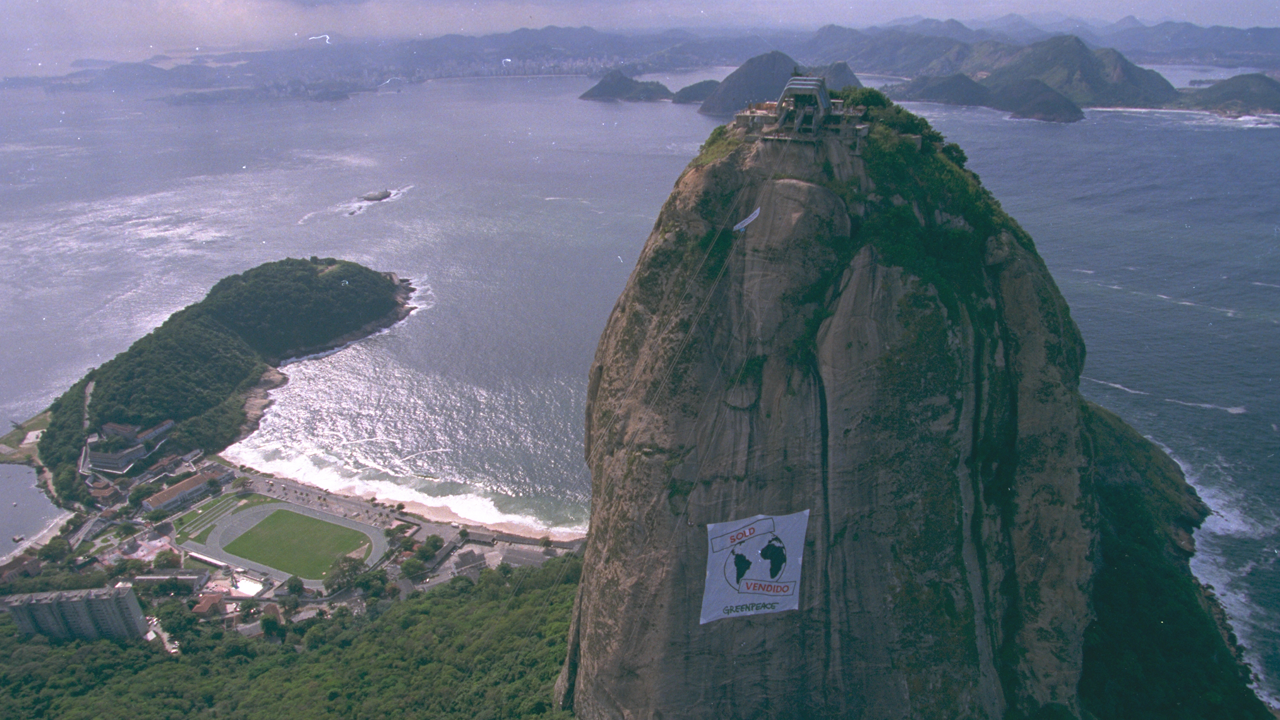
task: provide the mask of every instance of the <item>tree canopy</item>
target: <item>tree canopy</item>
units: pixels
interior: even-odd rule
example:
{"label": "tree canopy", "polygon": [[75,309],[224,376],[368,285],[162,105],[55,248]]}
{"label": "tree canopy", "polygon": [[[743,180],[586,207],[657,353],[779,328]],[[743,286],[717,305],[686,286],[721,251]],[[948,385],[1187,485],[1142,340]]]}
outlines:
{"label": "tree canopy", "polygon": [[485,570],[476,585],[462,577],[428,594],[416,593],[403,602],[374,604],[363,616],[339,611],[333,617],[271,627],[285,641],[278,645],[198,622],[183,600],[169,600],[147,613],[157,615],[168,633],[181,643],[182,655],[173,658],[155,645],[109,641],[51,641],[42,637],[23,638],[7,615],[0,617],[0,717],[123,718],[130,720],[231,717],[274,720],[281,717],[394,719],[399,718],[541,718],[569,720],[570,714],[552,709],[552,685],[565,657],[569,615],[582,563],[577,558],[552,559],[541,568]]}
{"label": "tree canopy", "polygon": [[[202,449],[214,453],[234,441],[244,420],[243,394],[257,382],[269,364],[331,342],[391,313],[397,305],[397,285],[384,275],[351,262],[313,258],[271,262],[219,281],[203,300],[174,313],[162,325],[83,378],[51,405],[51,422],[39,445],[41,460],[53,470],[58,491],[84,501],[82,489],[66,471],[74,465],[86,437],[85,419],[91,430],[109,422],[150,427],[171,418],[177,424],[168,441],[174,450]],[[90,380],[93,387],[85,416],[85,396]]]}

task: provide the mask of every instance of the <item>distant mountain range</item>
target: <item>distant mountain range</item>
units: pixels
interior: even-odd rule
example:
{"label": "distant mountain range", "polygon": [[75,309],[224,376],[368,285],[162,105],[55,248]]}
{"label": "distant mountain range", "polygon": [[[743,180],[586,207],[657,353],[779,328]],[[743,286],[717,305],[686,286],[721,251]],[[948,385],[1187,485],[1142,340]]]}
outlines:
{"label": "distant mountain range", "polygon": [[1206,64],[1227,67],[1252,67],[1262,69],[1280,69],[1280,28],[1240,28],[1217,26],[1203,27],[1188,23],[1168,22],[1147,26],[1131,16],[1110,24],[1102,24],[1076,18],[1068,18],[1050,23],[1037,23],[1018,15],[1008,15],[996,20],[965,25],[954,20],[944,21],[914,18],[882,28],[870,28],[868,33],[897,31],[917,35],[947,38],[970,44],[985,42],[1025,45],[1061,35],[1075,35],[1092,48],[1107,47],[1120,51],[1136,62],[1147,64]]}
{"label": "distant mountain range", "polygon": [[[614,69],[624,76],[742,64],[754,57],[777,51],[810,68],[843,63],[859,73],[898,76],[905,80],[963,75],[996,94],[1018,85],[1018,97],[1037,99],[1038,107],[1071,111],[1027,79],[1036,79],[1077,106],[1186,106],[1186,99],[1156,73],[1137,67],[1129,58],[1146,63],[1193,63],[1256,68],[1280,74],[1280,28],[1205,28],[1180,22],[1146,26],[1131,17],[1108,26],[1071,19],[1039,24],[1012,14],[993,21],[972,24],[917,18],[862,30],[830,25],[813,32],[787,32],[701,36],[683,30],[631,36],[582,28],[550,27],[477,37],[449,35],[427,40],[355,41],[332,36],[323,44],[284,50],[199,55],[182,61],[160,55],[140,64],[85,59],[71,64],[82,69],[58,78],[6,78],[0,87],[42,87],[48,91],[129,90],[149,93],[174,104],[250,102],[276,98],[341,100],[356,92],[388,91],[433,78],[549,74],[605,75]],[[1241,84],[1201,97],[1200,104],[1211,104],[1217,96],[1245,91]],[[937,85],[926,82],[901,91],[899,97],[928,99],[911,93]],[[1222,98],[1223,106],[1242,107],[1239,97]],[[1267,92],[1256,87],[1249,91],[1254,99]],[[606,95],[626,94],[620,85]],[[708,100],[729,91],[721,86]],[[1269,105],[1247,100],[1261,110]]]}

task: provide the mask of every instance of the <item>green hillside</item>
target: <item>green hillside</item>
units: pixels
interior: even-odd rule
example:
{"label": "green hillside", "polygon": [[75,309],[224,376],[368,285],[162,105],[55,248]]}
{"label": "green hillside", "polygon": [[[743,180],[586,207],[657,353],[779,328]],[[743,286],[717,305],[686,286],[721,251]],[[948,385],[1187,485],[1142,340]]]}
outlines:
{"label": "green hillside", "polygon": [[580,99],[588,100],[609,101],[648,102],[674,98],[674,94],[663,84],[655,81],[647,82],[640,82],[626,76],[619,70],[613,70],[606,75],[594,86],[581,95]]}
{"label": "green hillside", "polygon": [[[177,424],[165,449],[170,452],[201,448],[212,453],[233,442],[244,419],[242,394],[254,385],[269,365],[295,353],[318,347],[392,313],[397,306],[397,285],[385,275],[350,262],[314,258],[310,260],[288,259],[263,265],[219,281],[202,301],[179,311],[124,352],[89,373],[52,404],[50,426],[39,442],[40,459],[53,472],[59,493],[70,499],[83,499],[84,485],[75,480],[74,467],[87,434],[109,422],[150,427],[171,418]],[[85,392],[90,381],[94,386],[85,417]]]}
{"label": "green hillside", "polygon": [[1156,72],[1137,67],[1113,49],[1092,51],[1076,36],[1060,36],[1027,46],[1006,63],[993,69],[981,82],[996,91],[1029,78],[1040,80],[1081,107],[1102,106],[1151,107],[1160,106],[1179,98],[1177,90]]}
{"label": "green hillside", "polygon": [[1280,113],[1280,82],[1260,73],[1251,73],[1237,76],[1221,81],[1201,90],[1185,94],[1176,105],[1181,107],[1214,111],[1234,116],[1239,116],[1249,114]]}

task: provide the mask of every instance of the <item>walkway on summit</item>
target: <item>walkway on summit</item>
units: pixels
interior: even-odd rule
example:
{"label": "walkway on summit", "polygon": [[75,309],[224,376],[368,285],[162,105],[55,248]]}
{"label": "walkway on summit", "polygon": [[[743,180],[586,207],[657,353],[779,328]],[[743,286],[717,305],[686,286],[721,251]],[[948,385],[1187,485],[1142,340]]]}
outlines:
{"label": "walkway on summit", "polygon": [[[237,556],[224,550],[225,546],[255,526],[277,510],[285,510],[360,532],[370,539],[372,548],[367,560],[370,564],[381,558],[388,550],[388,543],[383,531],[373,526],[311,508],[282,501],[253,506],[238,513],[229,514],[219,518],[209,535],[205,545],[191,540],[180,544],[183,549],[200,554],[230,565],[256,571],[280,582],[289,579],[289,573]],[[323,588],[322,580],[303,580],[308,588]]]}

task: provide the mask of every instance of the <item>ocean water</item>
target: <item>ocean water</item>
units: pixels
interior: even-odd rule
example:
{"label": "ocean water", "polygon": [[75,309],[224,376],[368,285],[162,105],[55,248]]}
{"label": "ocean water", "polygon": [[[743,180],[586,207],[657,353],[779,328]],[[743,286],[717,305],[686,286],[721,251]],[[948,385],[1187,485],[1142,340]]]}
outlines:
{"label": "ocean water", "polygon": [[1088,346],[1082,393],[1115,412],[1170,453],[1214,512],[1196,535],[1195,574],[1215,588],[1262,679],[1260,688],[1273,703],[1280,694],[1280,351],[1280,205],[1274,191],[1280,183],[1280,117],[1227,120],[1202,113],[1088,110],[1084,121],[1069,125],[1012,120],[993,110],[907,104],[968,153],[970,168],[1032,236],[1067,300]]}
{"label": "ocean water", "polygon": [[6,562],[36,541],[42,530],[64,515],[60,509],[52,505],[38,488],[36,474],[32,469],[22,465],[0,464],[0,527],[4,535],[0,539],[0,562]]}
{"label": "ocean water", "polygon": [[[716,123],[688,106],[578,102],[591,80],[560,77],[440,81],[334,104],[302,103],[172,108],[141,96],[7,91],[0,121],[0,322],[0,407],[12,420],[33,416],[85,371],[118,353],[174,311],[198,299],[221,277],[279,257],[336,256],[413,278],[419,310],[401,324],[337,353],[292,363],[259,432],[227,452],[239,462],[332,489],[441,503],[472,520],[583,530],[588,519],[589,477],[581,457],[586,373],[599,333],[677,176]],[[1223,599],[1268,695],[1280,696],[1280,536],[1277,529],[1280,429],[1280,207],[1274,197],[1280,166],[1280,126],[1270,119],[1223,120],[1199,113],[1094,111],[1072,126],[1012,120],[993,110],[912,104],[970,156],[970,166],[1033,237],[1069,302],[1089,348],[1083,392],[1115,411],[1177,458],[1215,513],[1200,531],[1194,569]],[[29,513],[0,514],[0,536],[37,533],[57,512],[36,502]],[[659,78],[674,89],[725,71]],[[358,196],[381,188],[396,191],[387,202],[361,203]]]}

